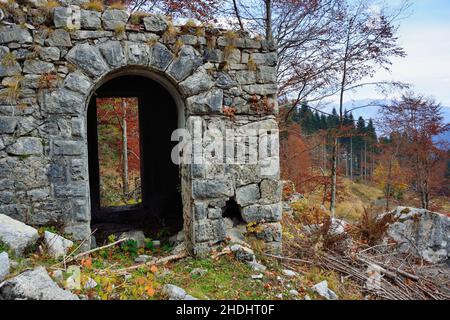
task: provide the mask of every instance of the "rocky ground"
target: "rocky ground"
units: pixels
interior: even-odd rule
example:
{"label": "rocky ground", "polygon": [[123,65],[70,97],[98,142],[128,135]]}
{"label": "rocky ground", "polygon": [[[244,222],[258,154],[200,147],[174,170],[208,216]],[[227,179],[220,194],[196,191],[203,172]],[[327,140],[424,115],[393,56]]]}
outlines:
{"label": "rocky ground", "polygon": [[[365,299],[450,299],[450,217],[421,209],[399,207],[391,212],[366,218],[366,224],[353,224],[337,219],[326,220],[310,208],[299,209],[298,203],[302,197],[296,193],[286,197],[283,227],[284,252],[280,257],[263,253],[261,242],[253,234],[258,234],[257,225],[245,225],[227,218],[227,241],[217,246],[209,258],[195,259],[188,256],[184,248],[182,231],[169,239],[149,240],[140,231],[124,233],[119,236],[111,235],[105,243],[94,245],[91,250],[82,252],[83,243],[68,240],[51,228],[37,230],[0,213],[0,299],[66,300],[89,299],[169,299],[182,300],[205,299],[302,299],[306,300]],[[380,228],[384,231],[375,239]]]}

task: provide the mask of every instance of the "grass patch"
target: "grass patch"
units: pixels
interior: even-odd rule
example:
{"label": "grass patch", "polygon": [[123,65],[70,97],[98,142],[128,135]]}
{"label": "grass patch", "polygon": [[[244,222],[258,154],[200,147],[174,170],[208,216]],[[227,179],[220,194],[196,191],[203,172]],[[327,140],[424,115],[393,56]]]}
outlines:
{"label": "grass patch", "polygon": [[[205,259],[196,259],[188,258],[173,265],[171,269],[171,273],[162,279],[162,283],[170,283],[182,287],[189,294],[200,299],[237,299],[242,300],[265,299],[273,298],[273,293],[265,287],[265,284],[275,279],[253,280],[250,275],[255,274],[247,264],[237,261],[232,257],[228,256],[224,256],[217,260],[211,258]],[[196,268],[208,269],[207,273],[199,277],[191,275],[191,271]]]}

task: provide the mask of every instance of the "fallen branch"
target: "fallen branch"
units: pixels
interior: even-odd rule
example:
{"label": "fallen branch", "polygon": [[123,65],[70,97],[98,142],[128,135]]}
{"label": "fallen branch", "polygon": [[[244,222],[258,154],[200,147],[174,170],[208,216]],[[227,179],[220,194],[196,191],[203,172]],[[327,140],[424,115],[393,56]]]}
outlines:
{"label": "fallen branch", "polygon": [[395,272],[405,277],[409,278],[416,281],[420,280],[417,276],[402,270],[398,268],[393,268],[379,262],[374,262],[369,259],[360,257],[359,255],[356,255],[357,259],[361,262],[367,264],[371,264],[376,265],[380,268],[382,272],[391,277],[395,279],[397,278],[397,275],[393,272]]}
{"label": "fallen branch", "polygon": [[282,260],[292,261],[294,262],[298,262],[310,264],[315,264],[311,261],[301,259],[285,257],[281,256],[274,255],[266,253],[264,254],[266,256]]}
{"label": "fallen branch", "polygon": [[148,262],[135,265],[129,267],[116,270],[112,270],[112,272],[119,274],[123,274],[133,270],[139,269],[145,267],[149,267],[154,265],[165,264],[169,262],[179,260],[184,258],[188,256],[189,255],[185,252],[178,254],[169,256],[159,259],[155,261],[150,261]]}
{"label": "fallen branch", "polygon": [[[75,256],[70,259],[65,261],[66,264],[71,262],[77,260],[82,257],[98,251],[109,248],[128,240],[128,238],[124,238],[110,244],[87,251],[79,254]],[[58,265],[62,263],[61,261]]]}

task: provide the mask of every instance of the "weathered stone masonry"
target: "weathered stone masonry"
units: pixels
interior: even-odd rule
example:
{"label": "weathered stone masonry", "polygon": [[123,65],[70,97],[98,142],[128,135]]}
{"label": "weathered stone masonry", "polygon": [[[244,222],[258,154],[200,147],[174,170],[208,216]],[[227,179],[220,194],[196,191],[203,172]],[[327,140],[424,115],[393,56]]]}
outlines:
{"label": "weathered stone masonry", "polygon": [[[52,8],[50,17],[43,18],[38,7],[28,7],[27,22],[20,24],[7,16],[0,23],[0,212],[32,225],[39,226],[57,222],[78,241],[90,235],[90,209],[86,122],[87,107],[90,97],[101,84],[119,74],[143,74],[162,83],[174,96],[179,105],[180,126],[192,131],[194,120],[201,120],[203,129],[215,128],[224,133],[226,129],[264,129],[278,141],[276,114],[276,72],[277,58],[275,45],[267,41],[210,28],[178,27],[174,30],[165,17],[154,15],[144,17],[139,25],[132,25],[127,11],[113,9],[102,12],[83,10],[79,5]],[[206,164],[181,165],[181,171],[184,226],[188,248],[193,254],[200,255],[210,251],[210,246],[225,239],[225,227],[222,215],[225,203],[233,197],[241,208],[242,216],[246,223],[255,222],[260,225],[256,236],[266,242],[268,250],[279,251],[281,246],[281,221],[282,212],[278,154],[273,154],[270,158],[260,159],[257,164],[225,164],[211,157]],[[275,166],[275,170],[266,176],[261,168],[270,165]]]}

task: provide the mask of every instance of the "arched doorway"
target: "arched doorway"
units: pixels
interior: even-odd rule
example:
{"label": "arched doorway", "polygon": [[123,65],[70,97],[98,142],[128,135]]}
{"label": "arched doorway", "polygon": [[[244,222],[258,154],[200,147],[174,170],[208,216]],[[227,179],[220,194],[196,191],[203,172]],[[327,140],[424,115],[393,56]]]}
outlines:
{"label": "arched doorway", "polygon": [[[133,230],[142,230],[149,237],[154,238],[174,234],[183,228],[183,221],[179,167],[171,162],[171,151],[176,142],[171,142],[171,134],[178,126],[183,115],[178,112],[177,101],[161,83],[141,74],[121,74],[111,78],[98,87],[90,99],[87,119],[91,212],[91,230],[97,229],[96,235],[97,239],[104,239],[109,233]],[[111,106],[113,101],[115,114],[112,121],[106,123],[110,128],[105,131],[104,109]],[[123,120],[134,123],[133,125],[121,126]],[[127,172],[128,180],[124,185],[123,172]],[[124,114],[120,109],[126,107],[128,111]],[[125,158],[129,164],[124,171]],[[106,141],[114,143],[105,146]],[[115,135],[117,141],[114,145]]]}

